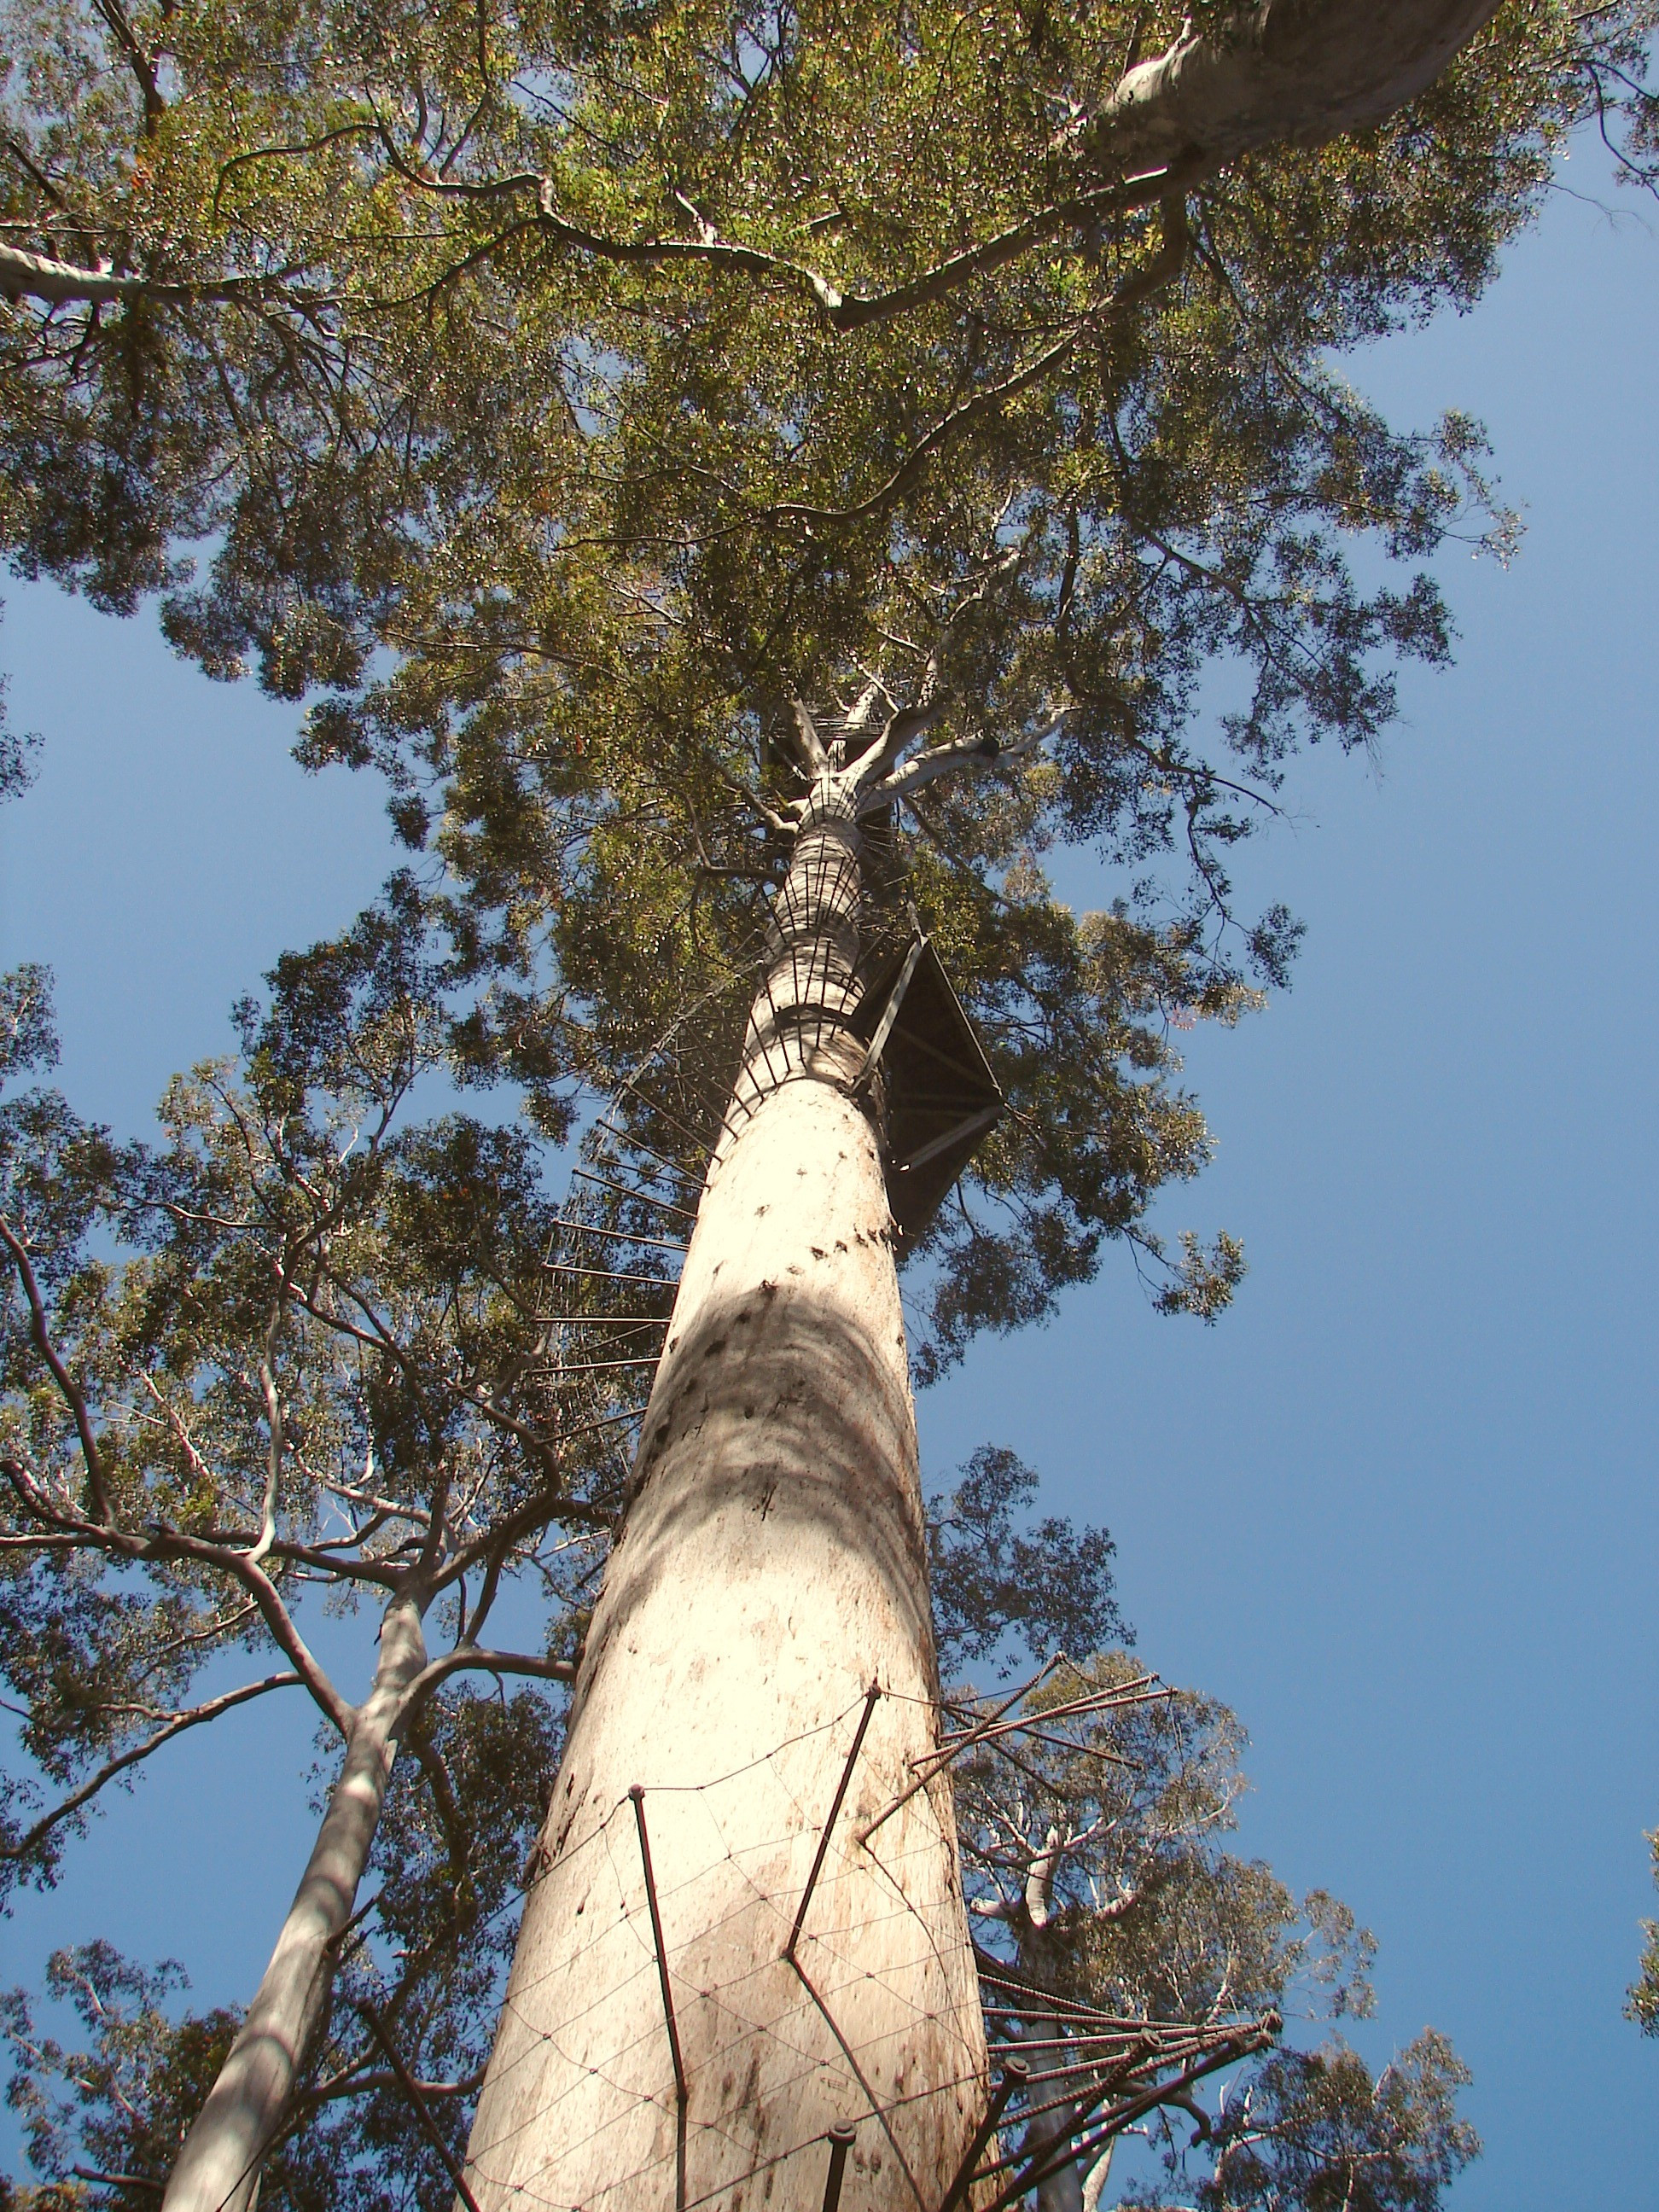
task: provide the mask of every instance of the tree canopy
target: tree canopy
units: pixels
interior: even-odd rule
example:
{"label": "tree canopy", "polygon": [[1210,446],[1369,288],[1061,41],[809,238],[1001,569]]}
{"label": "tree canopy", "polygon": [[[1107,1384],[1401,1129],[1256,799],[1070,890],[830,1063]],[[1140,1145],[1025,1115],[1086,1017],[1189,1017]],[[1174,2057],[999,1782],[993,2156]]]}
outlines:
{"label": "tree canopy", "polygon": [[[1419,44],[1413,76],[1369,11],[1133,8],[563,8],[88,7],[11,5],[3,154],[13,306],[0,310],[0,530],[15,561],[124,611],[157,592],[168,635],[205,668],[308,703],[301,757],[377,764],[475,1000],[461,1042],[470,1074],[514,1077],[549,1116],[586,1085],[600,1089],[742,957],[799,781],[792,705],[870,714],[920,745],[896,810],[896,880],[938,939],[1013,1108],[932,1238],[927,1374],[957,1356],[974,1329],[1039,1316],[1115,1235],[1138,1239],[1170,1306],[1213,1314],[1243,1265],[1230,1240],[1166,1256],[1142,1219],[1150,1194],[1204,1161],[1202,1119],[1171,1081],[1170,1024],[1237,1014],[1286,972],[1297,927],[1282,908],[1234,915],[1228,852],[1273,812],[1286,757],[1306,741],[1370,746],[1389,720],[1398,663],[1446,657],[1450,617],[1425,562],[1451,533],[1502,551],[1511,536],[1469,419],[1395,431],[1341,377],[1342,350],[1476,295],[1539,202],[1565,132],[1598,112],[1639,170],[1654,112],[1641,75],[1649,7],[1395,9]],[[1053,854],[1075,845],[1121,872],[1116,904],[1081,917],[1052,890]]]}

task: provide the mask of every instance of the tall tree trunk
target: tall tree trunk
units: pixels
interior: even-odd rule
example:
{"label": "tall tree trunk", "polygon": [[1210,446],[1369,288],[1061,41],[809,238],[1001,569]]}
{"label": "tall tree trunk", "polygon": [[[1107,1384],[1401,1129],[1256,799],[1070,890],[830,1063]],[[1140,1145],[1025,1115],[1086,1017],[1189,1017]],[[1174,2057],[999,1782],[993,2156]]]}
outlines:
{"label": "tall tree trunk", "polygon": [[[1036,2015],[1030,2020],[1026,2034],[1034,2044],[1049,2045],[1030,2051],[1030,2101],[1033,2106],[1052,2103],[1065,2092],[1065,2081],[1048,2078],[1062,2073],[1068,2062],[1064,2022],[1056,2015]],[[1028,2159],[1049,2153],[1076,2133],[1076,2107],[1068,2101],[1032,2120],[1025,2131],[1021,2151]],[[1075,2161],[1060,2166],[1039,2184],[1036,2194],[1036,2212],[1083,2212],[1083,2179]]]}
{"label": "tall tree trunk", "polygon": [[383,1619],[376,1671],[369,1695],[354,1716],[344,1758],[307,1869],[248,2014],[173,2168],[163,2201],[163,2212],[248,2212],[257,2195],[260,2164],[287,2115],[307,2051],[325,2015],[335,1966],[332,1946],[349,1920],[374,1836],[393,1762],[406,1692],[426,1662],[421,1605],[406,1591],[394,1599]]}
{"label": "tall tree trunk", "polygon": [[[1065,2026],[1057,2013],[1030,2017],[1025,2028],[1030,2075],[1029,2103],[1033,2108],[1053,2104],[1054,2110],[1035,2116],[1025,2130],[1022,2150],[1032,2160],[1072,2138],[1076,2128],[1076,2107],[1069,2101],[1055,2102],[1063,2094],[1065,2070],[1073,2054],[1065,2045]],[[1021,1978],[1032,1988],[1053,1990],[1060,1968],[1051,1934],[1054,1887],[1066,1842],[1060,1827],[1050,1825],[1042,1850],[1030,1867],[1025,1887],[1025,1917],[1019,1940],[1018,1966]],[[1062,2166],[1037,2185],[1036,2212],[1083,2212],[1083,2180],[1075,2162]]]}
{"label": "tall tree trunk", "polygon": [[[855,1002],[860,836],[847,795],[823,778],[799,837],[721,1146],[710,1170],[641,1439],[633,1502],[590,1627],[562,1765],[470,2148],[469,2183],[485,2212],[534,2203],[646,2212],[685,2203],[818,2212],[834,2124],[857,2126],[845,2201],[864,2211],[934,2212],[984,2106],[986,2052],[946,1778],[916,1793],[863,1844],[857,1832],[900,1794],[936,1738],[936,1680],[914,1419],[889,1210],[875,1130],[849,1087],[863,1054],[846,1021]],[[876,1699],[792,1957],[789,1940],[873,1681]]]}

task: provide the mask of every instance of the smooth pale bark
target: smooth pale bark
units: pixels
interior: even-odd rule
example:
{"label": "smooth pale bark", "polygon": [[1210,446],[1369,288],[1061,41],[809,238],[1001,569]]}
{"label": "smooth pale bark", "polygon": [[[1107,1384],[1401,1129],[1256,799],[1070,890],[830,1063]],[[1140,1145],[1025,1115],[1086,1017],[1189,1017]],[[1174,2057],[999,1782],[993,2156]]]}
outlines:
{"label": "smooth pale bark", "polygon": [[[1061,2094],[1066,2084],[1045,2079],[1066,2066],[1069,2053],[1064,2047],[1064,2022],[1055,2015],[1037,2015],[1030,2023],[1026,2033],[1031,2042],[1055,2046],[1046,2050],[1034,2049],[1028,2054],[1030,2069],[1030,2101],[1033,2106],[1048,2103]],[[1036,2191],[1036,2212],[1084,2212],[1083,2180],[1075,2161],[1060,2167],[1041,2182]],[[1023,2150],[1029,2156],[1057,2145],[1075,2133],[1075,2107],[1068,2103],[1033,2120],[1024,2133]]]}
{"label": "smooth pale bark", "polygon": [[1206,35],[1188,28],[1166,52],[1127,71],[1093,125],[1096,146],[1112,168],[1192,162],[1207,169],[1248,151],[1277,143],[1321,144],[1343,132],[1374,127],[1425,92],[1495,12],[1499,0],[1264,0]]}
{"label": "smooth pale bark", "polygon": [[118,274],[105,266],[85,267],[0,242],[0,295],[15,301],[27,297],[48,305],[121,305],[143,298],[176,304],[221,302],[280,289],[274,280],[235,276],[219,283],[159,282],[138,275]]}
{"label": "smooth pale bark", "polygon": [[[1056,1966],[1048,1933],[1051,1924],[1053,1888],[1066,1842],[1060,1827],[1050,1826],[1042,1850],[1028,1872],[1024,1894],[1025,1923],[1019,1947],[1018,1967],[1022,1978],[1030,1987],[1053,1988]],[[1069,2057],[1062,2021],[1055,2014],[1042,2014],[1026,2023],[1025,2039],[1035,2046],[1027,2053],[1030,2071],[1030,2104],[1034,2107],[1054,2102],[1064,2085],[1047,2078],[1062,2074]],[[1072,2162],[1040,2182],[1036,2194],[1036,2212],[1083,2212],[1083,2184],[1077,2166]],[[1075,2109],[1069,2102],[1033,2118],[1024,2133],[1024,2152],[1031,2158],[1069,2138],[1074,2133]]]}
{"label": "smooth pale bark", "polygon": [[1090,2168],[1082,2189],[1082,2212],[1099,2212],[1100,2203],[1109,2179],[1117,2142],[1121,2138],[1113,2137]]}
{"label": "smooth pale bark", "polygon": [[307,2050],[325,2014],[334,1970],[333,1944],[350,1917],[391,1777],[408,1689],[426,1662],[420,1607],[407,1593],[393,1600],[382,1623],[377,1668],[369,1695],[354,1715],[345,1755],[307,1869],[248,2014],[176,2162],[163,2199],[164,2212],[247,2212],[257,2195],[259,2164],[285,2119]]}
{"label": "smooth pale bark", "polygon": [[118,304],[144,289],[143,280],[118,276],[105,270],[88,268],[0,243],[0,294],[15,300],[27,296],[47,304]]}
{"label": "smooth pale bark", "polygon": [[[913,1409],[884,1181],[873,1127],[844,1081],[858,1050],[839,1023],[855,911],[857,830],[827,787],[799,840],[744,1058],[731,1136],[707,1183],[640,1447],[634,1499],[592,1622],[561,1769],[470,2149],[469,2182],[484,2212],[533,2203],[645,2212],[683,2203],[818,2212],[833,2124],[857,2124],[844,2200],[866,2212],[937,2206],[984,2106],[987,2054],[962,1895],[948,1778],[940,1777],[860,1844],[858,1829],[898,1795],[936,1739],[936,1679]],[[792,1963],[786,1947],[872,1680],[882,1686]],[[678,2094],[635,1811],[640,1784],[688,2095]]]}

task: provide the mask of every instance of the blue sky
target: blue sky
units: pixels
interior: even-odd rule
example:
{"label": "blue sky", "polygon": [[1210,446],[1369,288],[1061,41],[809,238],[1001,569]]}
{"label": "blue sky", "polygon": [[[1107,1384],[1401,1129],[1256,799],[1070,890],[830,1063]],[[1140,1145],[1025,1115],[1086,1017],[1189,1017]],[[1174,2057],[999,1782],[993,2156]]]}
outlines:
{"label": "blue sky", "polygon": [[[1243,1840],[1296,1886],[1334,1888],[1380,1936],[1379,2017],[1358,2039],[1375,2060],[1430,2021],[1450,2033],[1477,2077],[1467,2104],[1488,2149],[1451,2196],[1459,2212],[1558,2212],[1565,2202],[1649,2204],[1658,2051],[1620,2017],[1650,1893],[1641,1829],[1659,1821],[1659,1505],[1654,1474],[1655,1026],[1659,471],[1659,223],[1601,213],[1605,179],[1581,155],[1545,219],[1478,311],[1376,349],[1352,372],[1402,421],[1463,405],[1486,420],[1528,534],[1516,566],[1448,562],[1462,635],[1453,673],[1413,678],[1378,765],[1316,757],[1292,775],[1293,823],[1261,842],[1244,873],[1310,925],[1293,990],[1236,1033],[1191,1037],[1188,1065],[1218,1140],[1214,1167],[1163,1208],[1165,1226],[1232,1229],[1252,1262],[1236,1309],[1212,1331],[1153,1316],[1121,1254],[1050,1328],[985,1346],[921,1408],[925,1457],[937,1480],[982,1439],[1011,1444],[1043,1472],[1052,1506],[1113,1528],[1124,1604],[1150,1664],[1234,1704],[1255,1739]],[[228,1008],[281,951],[341,922],[371,895],[392,856],[375,788],[338,770],[308,782],[286,757],[295,712],[203,681],[171,658],[145,620],[118,625],[40,587],[14,590],[0,639],[15,719],[47,739],[38,788],[0,817],[0,963],[43,957],[58,969],[66,1087],[81,1109],[137,1133],[171,1071],[229,1045]],[[0,1924],[0,1978],[31,1979],[52,1945],[104,1932],[138,1955],[179,1954],[207,2001],[246,1995],[304,1856],[308,1727],[296,1704],[269,1740],[265,1713],[193,1743],[95,1826],[62,1889]]]}

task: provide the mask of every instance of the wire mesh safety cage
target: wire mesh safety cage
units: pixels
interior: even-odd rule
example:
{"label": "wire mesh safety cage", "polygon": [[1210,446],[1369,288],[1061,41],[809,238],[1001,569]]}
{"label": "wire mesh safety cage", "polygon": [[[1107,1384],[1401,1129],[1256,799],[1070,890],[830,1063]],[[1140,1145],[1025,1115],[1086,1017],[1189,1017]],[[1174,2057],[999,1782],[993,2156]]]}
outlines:
{"label": "wire mesh safety cage", "polygon": [[[1062,2166],[1093,2160],[1140,2117],[1274,2039],[1276,2018],[1164,2021],[1121,2015],[1036,1984],[982,1949],[974,1955],[988,2048],[959,2030],[960,1998],[939,1942],[939,1899],[917,1893],[915,1877],[934,1854],[932,1835],[902,1825],[962,1746],[1006,1740],[988,1716],[949,1739],[918,1780],[857,1819],[860,1787],[872,1771],[871,1722],[884,1697],[876,1685],[861,1699],[732,1772],[693,1786],[638,1786],[563,1842],[556,1862],[537,1873],[580,1901],[507,1993],[502,2093],[473,2137],[469,2180],[482,2201],[595,2212],[624,2205],[742,2205],[838,2202],[850,2167],[854,2203],[888,2172],[882,2202],[913,2202],[921,2212],[1006,2212]],[[1073,1722],[1169,1692],[1150,1678],[1101,1687],[1071,1701]],[[733,2067],[750,2066],[761,2034],[766,2124],[728,2095]],[[827,1806],[803,1797],[799,1773],[823,1774],[823,1737],[848,1747]],[[726,1921],[742,1917],[741,1960],[726,1972],[719,1965]],[[1051,1725],[1051,1707],[1007,1720],[1007,1732]],[[927,2149],[939,2134],[966,2148],[942,2165]],[[559,2191],[573,2167],[590,2177],[579,2203]],[[772,1938],[757,1954],[751,1940],[757,1915]]]}
{"label": "wire mesh safety cage", "polygon": [[[807,886],[806,911],[831,913],[833,931],[847,927],[845,944],[833,958],[779,928],[775,911],[757,918],[713,983],[706,982],[617,1091],[582,1139],[545,1263],[544,1337],[537,1370],[548,1395],[549,1431],[556,1442],[586,1441],[589,1455],[626,1455],[647,1404],[708,1164],[775,1087],[810,1064],[833,1025],[853,1039],[881,1137],[890,1198],[902,1241],[920,1232],[1001,1112],[1001,1096],[984,1054],[913,910],[861,896],[839,905],[817,880]],[[833,856],[809,863],[808,874],[828,877],[838,866]]]}

